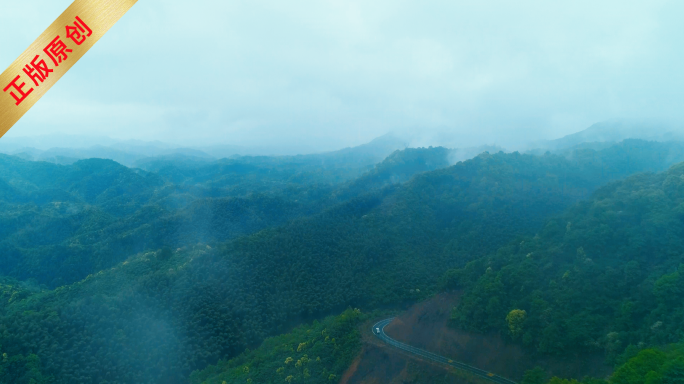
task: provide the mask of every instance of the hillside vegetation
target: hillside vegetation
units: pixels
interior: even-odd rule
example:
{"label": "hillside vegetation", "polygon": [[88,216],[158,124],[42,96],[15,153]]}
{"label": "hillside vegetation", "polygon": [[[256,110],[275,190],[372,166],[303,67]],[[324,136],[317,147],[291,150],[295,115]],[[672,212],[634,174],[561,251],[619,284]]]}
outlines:
{"label": "hillside vegetation", "polygon": [[337,382],[361,348],[361,339],[357,326],[364,318],[358,309],[348,309],[339,316],[326,318],[320,322],[315,321],[310,325],[303,325],[286,334],[266,339],[259,348],[244,353],[228,361],[222,361],[215,365],[193,373],[190,378],[190,384],[255,383],[269,383],[292,382],[309,384]]}
{"label": "hillside vegetation", "polygon": [[[385,178],[403,182],[415,173],[446,165],[446,151],[435,149],[421,152],[421,156],[432,159],[434,164],[427,167],[407,167],[403,152],[396,152],[391,163],[384,162],[379,165],[381,177],[376,170],[364,177],[362,187],[351,190],[339,180],[329,180],[324,170],[316,168],[325,157],[311,159],[247,158],[221,161],[212,164],[175,162],[157,173],[127,168],[109,160],[91,159],[64,166],[43,162],[33,162],[10,156],[0,155],[0,219],[0,253],[6,256],[0,261],[1,274],[24,280],[33,279],[40,284],[55,287],[75,282],[90,274],[113,266],[134,254],[167,246],[172,248],[201,243],[222,242],[266,228],[281,225],[292,219],[311,215],[333,205],[390,184]],[[331,169],[352,172],[344,165],[350,162],[343,151],[332,158],[342,157],[342,163],[328,162]],[[333,194],[336,188],[344,188],[345,194]],[[187,175],[178,170],[184,164]]]}
{"label": "hillside vegetation", "polygon": [[584,353],[601,351],[614,359],[626,349],[677,342],[684,338],[684,303],[681,299],[684,291],[684,164],[680,163],[660,174],[640,174],[602,187],[588,200],[577,204],[562,214],[548,220],[536,235],[521,238],[491,254],[473,261],[463,268],[449,271],[444,280],[447,287],[466,288],[466,293],[453,314],[454,325],[485,332],[495,330],[504,333],[539,352],[553,354]]}
{"label": "hillside vegetation", "polygon": [[[585,311],[581,294],[562,289],[592,264],[576,260],[579,248],[599,266],[597,241],[581,241],[580,233],[604,230],[599,222],[594,228],[582,209],[623,183],[601,184],[639,172],[662,170],[684,155],[680,144],[627,141],[604,150],[580,149],[565,155],[484,154],[448,167],[448,150],[433,148],[396,152],[363,176],[349,181],[312,183],[288,179],[286,187],[247,169],[244,176],[262,188],[259,193],[236,192],[230,172],[222,167],[204,181],[200,173],[174,181],[169,175],[126,168],[110,161],[84,160],[68,166],[5,159],[35,174],[3,170],[4,188],[21,190],[22,201],[6,198],[0,246],[5,255],[0,268],[4,276],[0,308],[0,349],[12,362],[1,369],[16,382],[85,383],[186,383],[193,371],[217,365],[200,380],[229,379],[249,359],[254,380],[274,373],[255,366],[272,367],[282,356],[267,344],[261,352],[244,352],[269,337],[289,331],[293,325],[338,313],[349,306],[366,310],[420,300],[448,285],[467,288],[466,300],[455,316],[458,325],[473,329],[509,331],[506,318],[512,309],[526,310],[519,337],[543,353],[568,353],[585,350],[582,340],[597,341],[595,334],[606,334],[591,317],[596,304]],[[676,215],[678,205],[666,203],[644,207],[639,215],[651,217],[639,250],[661,252],[664,242],[678,244],[652,214]],[[546,337],[555,320],[546,309],[557,310],[559,320],[587,321],[590,338],[566,340],[573,329],[559,328],[560,340]],[[616,329],[620,346],[641,341],[646,321],[639,322],[639,296],[634,296],[633,328]],[[529,288],[512,285],[491,290],[488,276],[508,273],[508,267],[531,279]],[[321,355],[326,364],[309,372],[318,379],[326,372],[337,376],[349,355]],[[560,239],[576,255],[562,263],[545,256]],[[664,175],[636,175],[627,182],[680,176],[677,166]],[[538,315],[531,305],[530,291],[538,291],[547,305]],[[657,327],[670,330],[679,315],[670,310]],[[622,308],[624,300],[613,292],[609,298],[595,297],[603,303]],[[676,274],[674,256],[655,279]],[[597,278],[611,289],[621,280],[597,272]],[[637,264],[637,278],[661,270]],[[624,239],[624,221],[606,223]],[[589,201],[564,210],[598,190]],[[41,175],[65,175],[48,182]],[[545,297],[547,291],[570,303]],[[599,311],[602,321],[618,321]],[[642,339],[650,343],[671,341],[667,339]],[[299,340],[297,331],[283,340]],[[569,233],[566,219],[564,215],[573,216]],[[535,270],[519,262],[538,263]],[[48,191],[49,200],[37,200]]]}

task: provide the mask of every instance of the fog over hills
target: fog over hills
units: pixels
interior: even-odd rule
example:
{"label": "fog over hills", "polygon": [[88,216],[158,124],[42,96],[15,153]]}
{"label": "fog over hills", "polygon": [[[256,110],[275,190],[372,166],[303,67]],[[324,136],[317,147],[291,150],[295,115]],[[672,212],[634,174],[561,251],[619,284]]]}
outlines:
{"label": "fog over hills", "polygon": [[[607,271],[606,280],[623,269],[627,278],[643,264],[631,263],[634,254],[648,256],[651,249],[666,250],[673,255],[652,267],[653,278],[680,285],[674,266],[682,259],[679,245],[659,246],[659,226],[641,234],[637,222],[651,205],[667,215],[642,216],[655,223],[676,223],[684,205],[681,163],[684,159],[684,142],[629,139],[618,142],[579,142],[566,138],[567,144],[530,153],[507,152],[494,145],[453,149],[439,146],[412,148],[415,141],[390,133],[363,145],[329,152],[281,156],[233,156],[217,158],[200,149],[170,148],[160,143],[123,143],[67,149],[22,150],[17,156],[0,154],[0,319],[0,352],[9,357],[0,359],[0,384],[144,383],[157,384],[276,382],[330,383],[338,380],[360,351],[361,339],[369,330],[361,322],[431,297],[446,289],[468,288],[455,323],[461,331],[494,330],[512,344],[520,341],[507,335],[506,315],[514,309],[547,328],[540,334],[536,325],[514,324],[529,334],[522,341],[532,365],[540,354],[594,353],[602,348],[609,352],[595,360],[599,365],[631,350],[600,335],[634,326],[641,330],[618,336],[625,340],[650,346],[676,339],[650,337],[647,330],[656,320],[610,323],[610,329],[580,300],[568,301],[562,287],[576,281],[575,274]],[[634,225],[621,243],[633,249],[623,254],[629,269],[602,262],[597,245],[610,237],[585,235],[580,226],[599,219],[619,234],[623,211]],[[562,331],[571,308],[582,310],[573,325],[592,320],[591,334],[569,340]],[[595,213],[573,213],[597,192],[609,196],[615,208],[604,218],[597,200]],[[520,236],[539,238],[548,242],[535,245],[541,254],[524,253],[519,264],[508,249],[522,246]],[[678,312],[659,307],[656,313],[672,335],[681,331]],[[560,245],[572,241],[564,256],[580,264],[566,268],[546,261]],[[537,278],[506,292],[500,284],[515,284],[538,258]],[[579,135],[590,140],[613,139],[630,131],[599,137],[594,126]],[[545,296],[546,305],[525,287],[534,283]],[[633,297],[645,311],[654,311],[648,299]],[[130,167],[107,158],[74,159],[78,156],[115,156]],[[555,320],[544,315],[552,306],[564,314]],[[558,370],[546,364],[549,373],[568,372],[579,375],[581,370]],[[573,219],[548,221],[568,211]],[[610,302],[611,315],[622,308],[618,302]],[[517,273],[505,272],[510,257]],[[657,205],[663,195],[671,196],[670,203]],[[488,302],[488,292],[496,292],[498,299]],[[620,182],[623,187],[613,196],[611,190]],[[370,357],[369,365],[381,365],[381,361]],[[285,333],[278,341],[266,338]],[[46,161],[29,161],[43,156]]]}
{"label": "fog over hills", "polygon": [[224,158],[233,158],[243,156],[304,156],[311,158],[352,158],[367,165],[377,164],[394,151],[410,147],[442,146],[451,149],[449,161],[453,163],[469,159],[483,152],[514,151],[524,151],[530,153],[542,153],[546,151],[562,151],[581,146],[599,149],[629,138],[656,141],[684,140],[684,126],[673,122],[617,119],[596,123],[581,131],[552,140],[541,141],[530,138],[522,144],[500,142],[486,143],[476,146],[461,146],[457,137],[401,132],[391,132],[377,138],[368,143],[326,152],[318,152],[311,148],[281,147],[248,147],[225,144],[195,147],[183,147],[158,141],[118,140],[102,136],[54,135],[27,137],[6,137],[0,140],[0,153],[15,155],[28,160],[46,161],[58,164],[71,164],[80,159],[95,158],[111,159],[129,167],[145,167],[161,159],[180,159],[199,162],[209,162]]}
{"label": "fog over hills", "polygon": [[180,156],[184,158],[208,161],[243,156],[308,156],[314,158],[354,158],[369,165],[379,162],[395,150],[406,148],[410,143],[394,134],[386,134],[367,143],[354,147],[343,148],[335,151],[317,153],[309,148],[302,151],[296,148],[244,147],[228,145],[219,145],[204,147],[180,147],[160,142],[120,141],[105,137],[67,136],[11,137],[3,138],[0,142],[0,153],[18,156],[28,160],[45,161],[61,164],[71,164],[80,159],[95,158],[111,159],[127,166],[135,166],[149,162],[149,158]]}
{"label": "fog over hills", "polygon": [[[0,384],[684,384],[684,108],[683,2],[565,1],[297,1],[140,0],[95,47],[0,139]],[[10,65],[73,0],[12,0],[0,4],[0,62]],[[27,93],[32,62],[24,68]]]}
{"label": "fog over hills", "polygon": [[581,131],[554,140],[538,141],[534,141],[528,144],[529,148],[544,148],[552,150],[560,150],[569,148],[583,143],[596,142],[618,142],[628,138],[655,141],[659,141],[680,140],[684,139],[684,125],[680,123],[668,122],[653,120],[634,120],[616,119],[597,123]]}

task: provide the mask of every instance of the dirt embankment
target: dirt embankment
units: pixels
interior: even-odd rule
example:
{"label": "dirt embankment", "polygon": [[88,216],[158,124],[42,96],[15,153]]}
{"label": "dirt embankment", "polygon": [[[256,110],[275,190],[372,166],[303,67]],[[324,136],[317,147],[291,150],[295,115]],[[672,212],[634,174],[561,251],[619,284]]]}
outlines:
{"label": "dirt embankment", "polygon": [[[459,295],[455,293],[444,293],[424,302],[415,305],[403,313],[385,328],[385,332],[394,339],[509,378],[519,381],[526,370],[540,366],[554,376],[581,378],[585,376],[604,377],[610,373],[610,368],[606,366],[600,356],[577,356],[558,358],[534,356],[517,345],[509,343],[498,335],[482,335],[456,330],[447,326],[452,308],[458,303]],[[418,383],[424,380],[415,381],[410,379],[420,372],[418,377],[425,375],[434,375],[447,370],[434,364],[418,361],[383,344],[370,335],[370,329],[364,329],[364,348],[354,365],[346,372],[344,384],[361,383],[365,384],[386,383]],[[460,375],[452,375],[448,377],[440,377],[439,383],[464,383],[474,381]]]}
{"label": "dirt embankment", "polygon": [[478,378],[453,369],[449,369],[433,363],[416,359],[388,347],[374,343],[367,343],[358,357],[356,363],[352,365],[342,378],[339,384],[489,384]]}

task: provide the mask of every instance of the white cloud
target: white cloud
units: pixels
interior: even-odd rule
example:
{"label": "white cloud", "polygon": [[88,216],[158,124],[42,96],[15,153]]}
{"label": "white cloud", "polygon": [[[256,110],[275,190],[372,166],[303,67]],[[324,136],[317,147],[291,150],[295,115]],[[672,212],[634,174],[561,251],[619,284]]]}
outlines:
{"label": "white cloud", "polygon": [[[148,0],[139,2],[10,133],[14,136],[51,132],[98,133],[118,137],[185,142],[192,139],[252,145],[258,143],[331,147],[358,144],[391,130],[420,129],[437,138],[449,134],[465,145],[488,143],[502,145],[531,136],[552,138],[579,130],[596,121],[618,117],[682,118],[683,85],[681,44],[684,28],[679,19],[684,3],[672,1],[628,2],[469,1],[341,0],[284,2],[275,0],[235,1],[201,0]],[[68,5],[69,1],[27,0],[0,6],[0,36],[14,36],[0,39],[0,63],[7,65]]]}

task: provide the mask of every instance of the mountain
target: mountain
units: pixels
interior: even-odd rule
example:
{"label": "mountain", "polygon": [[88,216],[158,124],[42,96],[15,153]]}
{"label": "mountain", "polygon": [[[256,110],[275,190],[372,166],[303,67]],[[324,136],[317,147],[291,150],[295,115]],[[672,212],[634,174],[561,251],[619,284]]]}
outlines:
{"label": "mountain", "polygon": [[375,164],[380,161],[392,153],[397,150],[401,150],[408,147],[408,142],[391,133],[389,133],[374,139],[369,143],[322,154],[324,156],[337,159],[346,158],[346,159],[355,158],[362,162],[374,161]]}
{"label": "mountain", "polygon": [[[302,365],[281,378],[270,369],[283,367],[282,356],[304,358],[298,344],[348,352],[322,357],[321,367],[306,366],[310,374],[338,379],[356,349],[356,320],[334,340],[350,336],[337,349],[322,337],[302,338],[309,331],[323,335],[318,320],[351,306],[367,312],[376,308],[398,307],[431,297],[445,287],[464,289],[464,295],[453,316],[452,325],[474,331],[495,332],[541,356],[605,352],[617,362],[630,342],[636,346],[670,342],[680,335],[678,294],[679,214],[679,166],[658,174],[684,158],[684,143],[628,140],[606,147],[580,146],[554,154],[486,153],[451,165],[452,151],[441,147],[394,150],[379,164],[371,159],[395,145],[390,137],[389,144],[315,155],[265,157],[247,156],[217,160],[186,155],[140,160],[140,168],[129,168],[110,160],[87,159],[66,166],[0,155],[0,353],[0,382],[34,383],[187,383],[194,370],[202,381],[253,378],[237,374],[247,364],[254,378],[305,379]],[[304,321],[312,324],[278,339],[270,339],[257,351],[266,338],[285,333]],[[281,341],[291,349],[276,349]]]}
{"label": "mountain", "polygon": [[28,203],[40,204],[50,201],[78,201],[90,204],[101,204],[112,214],[129,214],[132,206],[146,203],[152,196],[153,189],[163,186],[163,182],[158,176],[144,171],[132,170],[110,160],[97,159],[81,160],[69,166],[64,166],[43,162],[35,162],[0,154],[0,178],[18,190],[11,198]]}
{"label": "mountain", "polygon": [[[672,206],[653,209],[652,203],[642,208],[636,208],[636,203],[646,203],[646,193],[628,189],[614,195],[618,197],[631,199],[632,203],[617,202],[606,205],[605,190],[614,188],[614,184],[630,184],[630,180],[656,179],[649,186],[667,185],[664,180],[684,180],[680,171],[684,166],[678,164],[664,174],[644,174],[600,188],[593,196],[605,196],[594,203],[581,203],[562,214],[560,219],[553,218],[544,225],[544,230],[534,237],[518,239],[494,252],[483,252],[485,256],[477,257],[464,268],[451,270],[444,277],[442,283],[451,288],[459,287],[468,289],[462,303],[454,312],[453,325],[486,332],[492,328],[474,328],[459,322],[460,311],[468,311],[469,316],[482,316],[499,309],[495,324],[503,338],[497,350],[506,349],[508,353],[513,353],[530,368],[534,366],[534,358],[543,358],[545,363],[570,376],[593,369],[604,372],[610,368],[600,366],[601,356],[606,353],[610,361],[624,361],[635,355],[643,346],[660,345],[681,339],[682,332],[675,327],[682,325],[679,304],[673,305],[679,296],[677,285],[678,275],[667,274],[649,281],[648,285],[664,286],[663,280],[668,279],[668,292],[661,292],[662,297],[669,297],[670,304],[664,305],[648,295],[635,293],[635,288],[629,289],[630,283],[618,280],[622,269],[629,269],[632,276],[638,269],[642,276],[654,276],[640,262],[637,266],[631,262],[626,266],[613,262],[605,269],[606,277],[602,279],[596,270],[599,263],[595,258],[602,257],[610,246],[605,243],[611,240],[623,247],[634,242],[624,238],[606,237],[606,229],[612,229],[616,235],[625,235],[623,228],[627,223],[635,226],[634,234],[645,229],[639,222],[605,211],[611,205],[622,207],[634,207],[643,215],[653,211],[658,215],[669,210],[675,216],[680,214]],[[278,374],[277,370],[287,356],[288,350],[278,348],[274,342],[267,342],[250,355],[222,362],[194,375],[195,383],[236,382],[252,377],[260,377],[262,382],[277,382],[282,379]],[[578,225],[574,219],[565,231],[594,230],[594,241],[602,246],[602,250],[595,250],[590,261],[586,255],[573,266],[556,266],[565,243],[573,239],[566,234],[561,243],[557,242],[548,249],[537,250],[527,242],[543,241],[551,223],[557,221],[565,225],[570,221],[565,216],[583,206],[591,204],[595,206],[590,220],[580,218]],[[530,333],[570,340],[586,332],[592,332],[592,325],[607,325],[607,319],[613,319],[619,325],[639,314],[648,313],[650,320],[645,321],[643,333],[652,338],[627,340],[620,332],[613,331],[607,326],[599,338],[592,340],[578,340],[581,349],[544,350],[534,346],[552,346],[557,348],[563,345],[557,340],[529,345],[525,338]],[[670,155],[657,152],[643,152],[636,149],[645,143],[637,140],[629,140],[602,153],[578,151],[573,158],[596,159],[601,158],[611,166],[598,166],[604,169],[641,161],[645,164],[655,165]],[[610,381],[618,383],[644,382],[632,377],[647,374],[637,369],[649,353],[659,357],[653,366],[660,376],[672,375],[672,366],[681,355],[681,347],[677,349],[670,348],[661,353],[658,349],[647,349],[637,358],[633,358],[630,363],[618,368]],[[650,215],[640,219],[656,226],[652,230],[647,226],[638,243],[648,245],[664,233],[662,243],[679,239],[679,224],[673,225],[670,220],[660,220]],[[671,255],[681,255],[679,248],[668,251],[659,251],[655,249],[637,249],[633,254],[641,254],[643,259],[653,259],[653,255],[662,255],[661,260],[669,262],[670,267],[655,269],[663,271],[677,271],[678,258]],[[407,333],[415,332],[412,345],[421,345],[420,340],[432,337],[429,329],[419,329],[408,327],[409,331],[399,334],[405,338]],[[474,366],[480,366],[478,360],[500,365],[510,363],[511,358],[497,362],[491,361],[491,356],[469,356],[474,352],[463,350],[463,355],[472,357]],[[652,305],[645,312],[628,299],[615,300],[618,293],[626,298],[641,298]],[[509,313],[524,307],[526,316],[522,324],[511,323]],[[544,383],[546,374],[542,369],[540,376],[533,369],[522,381]],[[510,249],[528,247],[518,253],[525,263],[519,266],[511,262]],[[487,336],[479,333],[468,335],[461,332],[458,344],[462,348],[465,338],[477,338],[480,342]],[[529,293],[531,297],[528,302],[518,299],[522,306],[508,304],[504,297],[516,303],[515,298]],[[417,369],[414,365],[406,368],[409,373],[424,377],[425,369]],[[566,246],[569,250],[567,260],[574,261],[576,242]],[[386,355],[382,361],[370,361],[360,368],[388,364]],[[554,279],[534,278],[535,273],[543,274],[553,270]],[[572,281],[582,272],[593,267],[594,271],[589,272],[581,282]],[[590,320],[582,305],[596,312],[597,320]],[[552,333],[543,328],[544,322],[552,329],[554,321],[559,322],[557,331]],[[555,384],[578,383],[555,378],[550,382]],[[414,270],[417,266],[398,261],[407,270]],[[417,283],[413,291],[425,291],[425,286]],[[656,202],[662,202],[659,193],[647,192],[652,194]],[[392,367],[387,366],[381,370],[385,373],[398,365],[392,362]],[[434,314],[427,315],[423,314],[421,320],[427,318],[434,322]],[[594,360],[593,367],[586,366],[584,359]],[[585,383],[601,383],[599,379],[586,379]],[[585,253],[587,239],[577,241],[586,245],[578,255]],[[613,309],[603,307],[612,300],[615,302]],[[282,335],[280,340],[289,340],[294,334]],[[432,344],[445,346],[442,340],[432,340]],[[559,300],[566,300],[563,308],[556,307]],[[665,318],[663,314],[669,314],[671,321],[656,321]],[[477,324],[491,324],[476,317]],[[605,223],[595,222],[604,218],[613,220]],[[508,367],[508,371],[520,371],[519,367]],[[604,292],[613,289],[612,294],[605,298]],[[370,349],[364,359],[372,359]],[[516,341],[524,346],[527,350],[517,347]],[[534,375],[542,381],[530,381]],[[461,382],[462,378],[455,377],[453,382]],[[481,352],[486,346],[475,346]],[[655,336],[668,336],[664,339],[656,339]],[[460,240],[464,236],[449,236]],[[488,243],[491,239],[485,238],[481,242]],[[381,278],[382,274],[375,274],[375,279]],[[435,263],[436,258],[432,257],[429,263]],[[560,226],[553,224],[554,232]],[[645,144],[658,146],[656,142]],[[480,234],[489,232],[484,228]],[[634,215],[625,211],[620,213]],[[302,353],[292,355],[301,357]],[[512,324],[521,327],[515,329]],[[552,357],[543,357],[551,353]],[[398,289],[387,289],[391,292]],[[412,240],[417,240],[414,234]]]}
{"label": "mountain", "polygon": [[303,381],[311,384],[336,382],[350,364],[360,349],[361,339],[358,325],[368,317],[356,309],[349,309],[337,316],[325,318],[321,322],[315,321],[310,325],[303,325],[286,334],[266,339],[255,351],[249,351],[233,359],[220,362],[215,366],[210,366],[203,370],[194,372],[190,378],[190,384],[212,384],[252,382],[256,383],[297,382]]}
{"label": "mountain", "polygon": [[540,148],[544,150],[553,150],[553,151],[565,149],[585,143],[600,142],[616,143],[628,139],[637,139],[653,141],[667,141],[680,140],[684,139],[684,128],[681,124],[646,120],[639,121],[635,120],[611,120],[597,123],[582,131],[553,140],[535,142],[529,145],[532,148]]}
{"label": "mountain", "polygon": [[[128,168],[109,160],[96,159],[82,160],[67,166],[28,161],[16,157],[0,155],[0,202],[4,203],[0,219],[3,224],[0,234],[0,251],[5,256],[0,262],[0,273],[23,280],[32,279],[51,287],[74,283],[90,274],[112,267],[135,253],[167,247],[176,248],[192,244],[222,242],[319,212],[326,208],[387,185],[387,180],[342,195],[334,192],[341,182],[361,172],[345,163],[328,162],[330,170],[322,169],[321,159],[306,157],[247,157],[216,162],[180,155],[168,158],[156,158],[144,164],[151,172]],[[427,168],[395,168],[403,177],[392,182],[405,181],[412,175]],[[433,150],[426,150],[412,156],[413,161],[430,163]],[[385,176],[393,174],[387,166],[383,166]],[[448,165],[442,160],[429,168]],[[399,151],[393,158],[404,158]]]}
{"label": "mountain", "polygon": [[354,196],[389,185],[406,182],[412,177],[417,174],[446,167],[450,165],[450,157],[451,151],[442,147],[428,148],[408,148],[404,150],[397,150],[387,157],[372,170],[357,178],[350,181],[334,192],[334,196],[339,199],[344,200],[350,196]]}
{"label": "mountain", "polygon": [[[193,244],[207,234],[214,236],[233,231],[230,222],[211,216],[221,211],[238,218],[237,223],[259,222],[258,218],[273,211],[268,198],[251,206],[238,202],[209,202],[178,211],[188,225],[186,246],[147,249],[126,259],[95,258],[123,262],[87,266],[89,251],[81,252],[78,267],[92,270],[84,280],[52,289],[27,290],[10,283],[13,299],[0,304],[0,344],[11,359],[35,355],[40,361],[40,371],[58,383],[98,383],[102,381],[146,383],[186,383],[191,372],[239,355],[245,348],[258,346],[266,337],[287,331],[290,325],[336,313],[348,306],[371,308],[417,301],[439,291],[440,277],[446,269],[464,267],[468,262],[481,260],[519,236],[532,236],[549,217],[558,214],[611,179],[660,166],[677,156],[663,157],[663,163],[652,163],[657,154],[679,151],[675,144],[632,141],[610,150],[582,153],[570,158],[555,155],[485,154],[452,166],[416,174],[404,183],[387,185],[314,212],[275,225],[219,243]],[[138,213],[117,222],[140,223],[134,232],[111,226],[83,237],[70,238],[61,246],[68,251],[95,237],[92,250],[105,249],[115,237],[140,245],[141,233],[169,238],[184,231],[169,230]],[[411,170],[403,164],[442,164],[446,151],[435,148],[392,155],[394,160],[377,169]],[[32,260],[16,270],[39,270],[43,259],[26,258],[31,253],[14,253],[14,260]],[[126,255],[126,247],[111,255]],[[210,227],[220,228],[211,235]]]}
{"label": "mountain", "polygon": [[684,336],[684,306],[680,297],[684,292],[684,276],[681,272],[684,250],[684,164],[678,163],[665,172],[640,174],[606,185],[595,192],[591,197],[546,222],[535,235],[519,239],[496,252],[473,261],[463,268],[449,271],[447,285],[466,288],[466,293],[453,315],[454,325],[485,332],[495,330],[540,353],[562,355],[601,352],[614,359],[628,348],[639,348],[677,342]]}
{"label": "mountain", "polygon": [[483,146],[460,148],[456,148],[451,150],[449,156],[449,160],[452,164],[457,162],[462,161],[468,160],[484,152],[494,153],[501,152],[506,152],[504,148],[494,145],[483,145]]}
{"label": "mountain", "polygon": [[[11,155],[20,155],[27,159],[39,161],[47,161],[60,164],[70,164],[80,159],[99,158],[112,160],[127,166],[137,166],[152,161],[156,158],[172,158],[176,156],[210,160],[245,157],[290,158],[299,161],[317,161],[323,163],[344,164],[355,168],[374,165],[396,150],[403,149],[408,146],[407,142],[391,134],[387,134],[362,145],[321,153],[311,148],[303,148],[299,150],[276,148],[253,148],[230,145],[219,145],[191,147],[171,145],[157,141],[149,142],[134,140],[121,141],[105,137],[95,137],[62,135],[58,136],[50,135],[34,137],[5,137],[0,144],[0,153]],[[305,153],[305,155],[295,155],[291,153]]]}

